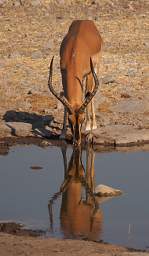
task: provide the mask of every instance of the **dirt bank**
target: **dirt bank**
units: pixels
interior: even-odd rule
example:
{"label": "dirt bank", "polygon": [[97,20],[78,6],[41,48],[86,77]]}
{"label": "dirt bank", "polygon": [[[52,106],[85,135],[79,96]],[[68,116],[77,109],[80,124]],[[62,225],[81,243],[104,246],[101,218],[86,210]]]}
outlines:
{"label": "dirt bank", "polygon": [[[32,143],[36,143],[40,145],[48,145],[53,142],[40,139],[45,138],[55,139],[55,143],[59,143],[57,140],[62,128],[63,107],[50,93],[47,88],[48,72],[48,68],[51,57],[55,55],[54,66],[54,74],[53,78],[56,89],[61,91],[61,82],[59,66],[59,49],[60,43],[73,19],[90,19],[94,20],[102,36],[104,42],[100,72],[100,76],[102,83],[96,96],[96,113],[98,125],[98,129],[95,131],[94,142],[95,147],[107,145],[111,147],[120,146],[131,146],[149,143],[149,95],[148,84],[149,80],[148,71],[148,58],[149,44],[147,35],[148,25],[148,0],[142,0],[131,1],[127,0],[98,0],[94,1],[46,0],[0,0],[0,114],[0,153],[4,154],[8,153],[9,147],[14,143],[27,143],[26,138]],[[101,255],[105,256],[113,255],[134,256],[149,255],[148,253],[136,252],[132,252],[124,248],[111,245],[99,244],[86,241],[59,240],[50,238],[48,239],[9,235],[0,233],[0,255],[5,256],[12,255],[43,255],[92,255],[90,256]],[[70,137],[68,133],[68,141]]]}
{"label": "dirt bank", "polygon": [[90,19],[94,20],[102,36],[104,42],[100,72],[100,76],[102,83],[96,96],[96,114],[99,128],[95,131],[94,144],[99,145],[108,145],[125,146],[149,143],[149,98],[148,83],[149,79],[148,74],[148,53],[149,47],[147,35],[148,23],[148,1],[144,0],[131,1],[127,0],[113,1],[106,0],[96,1],[72,1],[66,0],[62,1],[34,0],[23,1],[16,0],[6,1],[4,0],[0,2],[0,28],[1,32],[0,53],[0,126],[1,131],[0,137],[22,136],[45,137],[52,138],[60,134],[62,126],[62,117],[63,107],[50,93],[47,88],[48,68],[51,57],[55,55],[53,80],[56,88],[60,91],[61,83],[59,64],[59,51],[60,43],[73,19]]}
{"label": "dirt bank", "polygon": [[98,256],[96,255],[105,256],[148,256],[149,253],[145,252],[137,251],[131,249],[127,249],[119,246],[112,245],[85,241],[73,240],[62,240],[50,238],[46,239],[29,237],[19,236],[15,236],[4,234],[0,234],[0,254],[3,256],[7,256],[11,255],[12,256],[31,256],[29,255],[36,256],[58,256],[56,255],[67,256],[73,255],[76,256]]}

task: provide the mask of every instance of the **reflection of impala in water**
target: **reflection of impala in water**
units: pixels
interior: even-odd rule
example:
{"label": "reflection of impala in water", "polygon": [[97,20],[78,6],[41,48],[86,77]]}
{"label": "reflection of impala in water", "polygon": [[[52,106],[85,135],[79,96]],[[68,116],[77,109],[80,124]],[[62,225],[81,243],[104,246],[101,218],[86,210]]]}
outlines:
{"label": "reflection of impala in water", "polygon": [[49,213],[50,217],[51,227],[53,230],[53,222],[52,205],[57,198],[62,194],[62,197],[60,213],[60,218],[61,228],[65,237],[70,238],[82,238],[96,241],[100,240],[102,228],[103,215],[101,210],[98,205],[105,201],[112,196],[120,195],[122,191],[103,185],[97,186],[95,190],[95,179],[94,160],[95,154],[92,148],[88,146],[86,152],[86,169],[82,162],[82,155],[81,148],[74,148],[69,162],[68,167],[67,166],[67,162],[66,149],[62,149],[64,164],[64,180],[60,188],[59,192],[55,193],[51,200],[49,202]]}
{"label": "reflection of impala in water", "polygon": [[82,163],[81,150],[80,148],[75,148],[72,154],[67,169],[66,158],[66,154],[63,154],[64,157],[65,175],[64,181],[61,186],[59,192],[55,194],[53,198],[49,203],[49,210],[51,222],[52,222],[52,204],[55,199],[62,193],[62,198],[60,214],[61,227],[65,237],[75,237],[79,238],[80,237],[91,240],[99,240],[100,232],[101,234],[102,220],[103,218],[101,210],[99,208],[94,195],[94,153],[92,148],[88,148],[86,154],[87,159],[86,162],[86,172]]}

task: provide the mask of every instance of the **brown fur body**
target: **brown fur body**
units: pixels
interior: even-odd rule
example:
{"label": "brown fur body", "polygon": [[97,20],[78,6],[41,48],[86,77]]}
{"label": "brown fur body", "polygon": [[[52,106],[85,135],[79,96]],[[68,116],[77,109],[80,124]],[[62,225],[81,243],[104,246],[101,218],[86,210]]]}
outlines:
{"label": "brown fur body", "polygon": [[[98,78],[96,74],[98,72],[99,68],[100,57],[102,41],[101,37],[93,21],[89,20],[76,20],[72,22],[72,23],[68,31],[61,44],[60,51],[60,65],[62,77],[63,91],[60,95],[54,89],[52,85],[52,81],[53,57],[51,61],[48,85],[50,90],[54,95],[64,106],[64,115],[63,128],[61,138],[65,138],[67,125],[67,120],[71,128],[72,133],[73,137],[73,143],[78,146],[81,142],[81,133],[82,125],[85,119],[85,109],[86,111],[86,130],[90,131],[90,134],[92,134],[92,130],[97,128],[95,115],[93,98],[97,91],[99,84]],[[97,70],[95,73],[95,69]]]}

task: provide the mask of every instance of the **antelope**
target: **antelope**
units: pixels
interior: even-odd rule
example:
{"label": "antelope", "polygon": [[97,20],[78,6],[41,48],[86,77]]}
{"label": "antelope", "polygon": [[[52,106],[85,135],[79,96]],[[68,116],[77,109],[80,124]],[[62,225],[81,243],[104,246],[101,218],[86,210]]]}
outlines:
{"label": "antelope", "polygon": [[[86,131],[92,132],[92,130],[97,128],[94,106],[93,98],[96,93],[99,86],[99,81],[96,74],[95,69],[98,71],[99,67],[101,49],[102,43],[102,39],[93,21],[89,20],[76,20],[72,22],[66,35],[62,41],[60,48],[60,65],[62,80],[63,92],[57,93],[53,87],[52,82],[53,64],[54,56],[52,59],[50,65],[48,85],[51,92],[64,106],[64,112],[63,127],[61,135],[61,138],[65,138],[66,134],[67,122],[69,123],[71,130],[73,138],[73,144],[78,145],[81,143],[81,133],[82,125],[85,119],[85,109],[86,111]],[[85,92],[85,98],[84,95],[84,90]]]}
{"label": "antelope", "polygon": [[[92,148],[87,148],[86,172],[82,163],[82,153],[79,147],[75,147],[72,153],[69,163],[67,168],[67,162],[65,152],[63,152],[64,166],[64,180],[60,188],[59,193],[56,193],[53,198],[56,199],[56,197],[62,193],[62,199],[61,203],[60,216],[61,228],[64,234],[67,238],[71,236],[77,238],[81,237],[96,241],[99,240],[102,228],[103,216],[102,212],[97,203],[96,198],[94,195],[94,153]],[[52,200],[49,205],[49,211],[52,206]]]}

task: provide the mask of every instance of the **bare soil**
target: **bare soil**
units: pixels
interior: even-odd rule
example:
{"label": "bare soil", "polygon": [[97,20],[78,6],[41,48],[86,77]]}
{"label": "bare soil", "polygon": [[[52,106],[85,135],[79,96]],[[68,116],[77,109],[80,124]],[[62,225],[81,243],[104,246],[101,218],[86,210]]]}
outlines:
{"label": "bare soil", "polygon": [[149,79],[148,72],[148,52],[149,48],[148,35],[149,24],[148,13],[148,0],[138,0],[134,1],[126,0],[75,1],[67,0],[30,0],[26,1],[22,0],[8,0],[10,1],[0,0],[0,32],[1,36],[0,49],[0,100],[0,124],[1,132],[0,137],[24,136],[45,137],[50,138],[57,137],[61,132],[63,116],[63,107],[50,93],[47,86],[49,62],[53,55],[55,56],[53,81],[57,90],[61,90],[61,79],[59,65],[59,49],[62,39],[66,33],[73,19],[90,19],[94,20],[100,32],[104,42],[100,72],[101,85],[96,96],[96,115],[98,124],[98,128],[94,133],[94,144],[99,145],[109,145],[124,146],[137,145],[149,143],[149,98],[148,83]]}
{"label": "bare soil", "polygon": [[129,249],[118,246],[108,244],[92,242],[75,240],[63,240],[51,238],[45,239],[26,236],[20,236],[10,235],[2,233],[0,236],[0,254],[3,256],[9,256],[7,255],[16,256],[28,256],[32,255],[33,256],[58,256],[56,255],[67,256],[96,256],[98,255],[103,256],[148,256],[149,253],[141,251],[137,251],[132,249]]}
{"label": "bare soil", "polygon": [[[58,138],[62,127],[63,107],[50,93],[47,86],[49,62],[53,55],[55,56],[53,81],[57,90],[61,90],[61,81],[59,65],[59,49],[62,39],[66,33],[73,19],[93,19],[98,28],[104,41],[100,71],[100,76],[102,83],[95,98],[96,106],[96,112],[98,127],[94,134],[94,143],[95,147],[107,145],[111,147],[139,145],[149,143],[149,92],[148,88],[149,76],[148,67],[149,59],[148,55],[149,49],[148,32],[149,26],[149,14],[148,16],[149,5],[147,0],[97,0],[93,1],[49,0],[0,0],[0,114],[0,137],[1,141],[0,146],[0,153],[6,154],[13,143],[24,143],[27,139],[32,143],[38,143],[42,145],[52,144],[51,141],[41,138],[55,139],[55,143],[59,143]],[[4,256],[11,255],[94,255],[132,255],[136,256],[140,255],[149,255],[139,252],[131,252],[127,249],[111,245],[100,244],[84,241],[78,241],[35,238],[29,237],[8,235],[1,233],[0,238],[0,255]],[[68,133],[68,140],[72,140],[71,139]]]}

